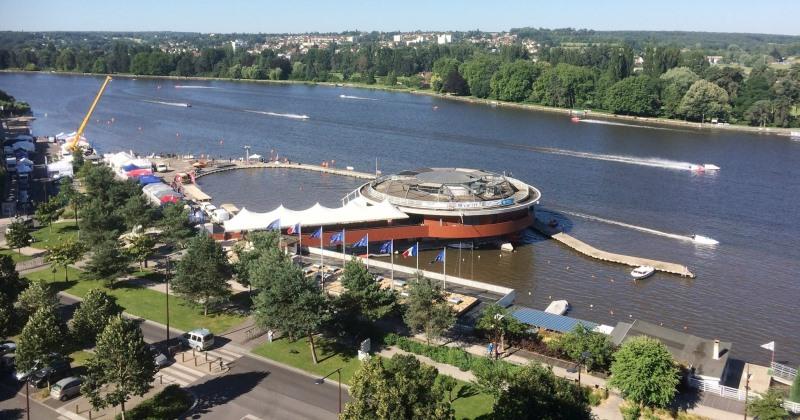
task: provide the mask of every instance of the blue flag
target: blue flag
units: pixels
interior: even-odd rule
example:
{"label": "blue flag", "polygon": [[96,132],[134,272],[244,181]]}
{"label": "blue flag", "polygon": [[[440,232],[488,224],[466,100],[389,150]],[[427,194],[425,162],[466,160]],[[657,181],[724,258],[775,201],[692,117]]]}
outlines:
{"label": "blue flag", "polygon": [[281,224],[280,219],[278,219],[272,222],[267,226],[267,230],[280,230],[281,226]]}
{"label": "blue flag", "polygon": [[330,241],[331,244],[342,242],[344,237],[343,234],[343,232],[336,232],[331,236]]}
{"label": "blue flag", "polygon": [[443,249],[435,258],[431,263],[440,262],[445,262],[446,253],[446,249]]}
{"label": "blue flag", "polygon": [[368,234],[352,245],[355,247],[364,247],[368,246],[369,241],[369,237]]}
{"label": "blue flag", "polygon": [[323,231],[322,227],[319,228],[319,229],[310,235],[310,238],[320,238],[322,237]]}
{"label": "blue flag", "polygon": [[379,251],[380,254],[389,254],[393,253],[393,240],[386,242],[381,246],[381,247]]}

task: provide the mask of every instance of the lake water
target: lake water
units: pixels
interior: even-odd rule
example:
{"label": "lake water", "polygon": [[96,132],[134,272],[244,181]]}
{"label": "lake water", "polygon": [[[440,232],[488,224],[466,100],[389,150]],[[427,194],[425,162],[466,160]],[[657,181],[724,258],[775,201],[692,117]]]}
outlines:
{"label": "lake water", "polygon": [[[571,229],[571,234],[599,248],[686,264],[698,277],[692,280],[659,273],[635,285],[629,278],[630,268],[591,260],[530,232],[515,253],[502,255],[494,250],[463,251],[460,264],[450,251],[447,272],[516,288],[520,304],[542,309],[553,299],[567,299],[573,307],[572,316],[609,325],[638,318],[705,337],[733,341],[733,356],[767,364],[771,355],[759,345],[776,340],[776,359],[800,363],[800,281],[797,273],[800,266],[800,144],[783,137],[724,132],[644,128],[598,122],[571,123],[565,116],[450,101],[426,96],[336,87],[126,79],[112,81],[85,133],[100,151],[133,150],[137,152],[209,154],[225,158],[243,156],[243,145],[252,146],[250,153],[277,154],[308,163],[335,160],[338,167],[350,165],[361,171],[374,171],[375,161],[384,173],[425,166],[462,166],[509,173],[543,191],[541,211],[550,211]],[[216,204],[228,202],[265,212],[280,204],[301,209],[318,201],[331,206],[359,183],[355,180],[289,171],[236,171],[199,180],[204,190],[213,196]],[[37,118],[34,128],[38,136],[76,130],[102,79],[91,77],[39,74],[0,74],[0,88],[31,104]],[[698,233],[720,241],[717,247],[700,246],[674,237]],[[717,173],[698,174],[687,169],[690,163],[712,163],[723,168]],[[653,235],[618,223],[659,231]],[[175,103],[192,103],[190,109]]]}

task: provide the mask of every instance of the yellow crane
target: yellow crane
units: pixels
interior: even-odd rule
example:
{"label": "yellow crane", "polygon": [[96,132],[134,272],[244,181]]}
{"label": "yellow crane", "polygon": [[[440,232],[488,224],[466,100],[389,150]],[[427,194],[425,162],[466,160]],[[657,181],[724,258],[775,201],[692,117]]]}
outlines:
{"label": "yellow crane", "polygon": [[83,120],[77,131],[75,136],[69,145],[69,150],[75,150],[76,147],[79,140],[82,136],[85,129],[96,107],[108,84],[112,80],[111,76],[106,76],[106,77]]}

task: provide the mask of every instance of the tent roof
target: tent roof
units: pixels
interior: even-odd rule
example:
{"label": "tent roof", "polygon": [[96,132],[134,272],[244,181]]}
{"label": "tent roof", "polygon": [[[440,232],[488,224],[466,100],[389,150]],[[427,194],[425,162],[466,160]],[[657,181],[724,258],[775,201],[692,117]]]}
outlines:
{"label": "tent roof", "polygon": [[328,208],[318,203],[307,209],[299,211],[291,210],[281,206],[267,213],[260,213],[252,212],[244,208],[235,216],[224,223],[225,231],[263,230],[276,220],[280,220],[281,229],[298,224],[305,226],[320,226],[390,220],[408,218],[408,215],[397,209],[387,201],[373,206],[369,206],[357,201],[351,201],[347,205],[337,208]]}
{"label": "tent roof", "polygon": [[564,333],[568,332],[574,329],[577,324],[582,324],[590,331],[598,325],[591,322],[565,316],[561,315],[552,314],[539,310],[523,307],[519,307],[511,314],[522,323],[542,328],[548,330]]}

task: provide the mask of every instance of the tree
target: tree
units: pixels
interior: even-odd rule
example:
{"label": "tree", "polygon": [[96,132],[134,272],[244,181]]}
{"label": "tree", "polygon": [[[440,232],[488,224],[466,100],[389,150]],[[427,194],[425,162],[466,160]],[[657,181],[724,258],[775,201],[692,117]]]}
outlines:
{"label": "tree", "polygon": [[423,365],[412,355],[395,355],[388,361],[384,362],[383,358],[375,357],[365,362],[353,376],[350,392],[351,398],[340,415],[340,420],[350,420],[373,419],[379,420],[430,419],[453,419],[454,415],[449,403],[445,401],[441,387],[436,384],[437,370],[431,366]]}
{"label": "tree", "polygon": [[677,113],[684,116],[689,119],[703,121],[708,118],[726,118],[731,109],[727,92],[715,84],[702,80],[697,80],[689,89],[684,96],[677,110]]}
{"label": "tree", "polygon": [[528,98],[532,92],[533,84],[542,72],[543,68],[529,61],[522,60],[518,60],[510,63],[505,63],[499,67],[498,71],[493,75],[490,83],[492,96],[500,100],[516,102],[520,102]]}
{"label": "tree", "polygon": [[52,229],[52,223],[58,219],[63,211],[61,203],[56,199],[51,198],[46,201],[41,203],[36,207],[35,214],[35,218],[43,225],[48,226],[51,231]]}
{"label": "tree", "polygon": [[142,195],[135,195],[128,198],[123,207],[119,208],[119,213],[124,223],[127,230],[132,230],[135,228],[140,227],[145,228],[150,226],[153,222],[155,209],[152,208],[146,198]]}
{"label": "tree", "polygon": [[27,288],[20,293],[17,303],[21,310],[28,316],[35,313],[41,308],[56,307],[58,303],[56,295],[51,288],[45,281],[31,281]]}
{"label": "tree", "polygon": [[164,242],[170,245],[183,248],[196,233],[190,224],[188,211],[181,205],[171,203],[166,205],[162,209],[162,216],[157,226],[162,229],[161,237]]}
{"label": "tree", "polygon": [[89,261],[86,266],[87,271],[98,279],[104,280],[107,286],[114,288],[117,278],[130,272],[130,260],[128,255],[122,251],[117,241],[113,240],[108,240],[99,244],[94,250]]}
{"label": "tree", "polygon": [[[84,199],[83,195],[77,190],[69,180],[66,180],[60,185],[57,197],[62,206],[71,206],[74,214],[76,226],[78,222],[78,209]],[[82,153],[78,153],[82,158]],[[75,160],[73,160],[73,164],[75,165]]]}
{"label": "tree", "polygon": [[610,367],[614,347],[607,335],[591,331],[582,324],[577,324],[573,330],[565,334],[561,335],[547,345],[552,348],[566,355],[571,359],[575,361],[582,360],[582,354],[589,352],[589,357],[584,359],[584,361],[587,371],[598,370],[606,370]]}
{"label": "tree", "polygon": [[675,116],[678,107],[683,97],[693,83],[699,80],[699,76],[687,67],[677,67],[669,70],[660,76],[660,80],[665,84],[661,96],[662,108],[662,112],[669,117]]}
{"label": "tree", "polygon": [[381,289],[380,285],[375,278],[367,269],[362,261],[354,259],[346,262],[341,278],[341,282],[346,290],[340,297],[349,303],[349,307],[358,314],[370,321],[374,322],[384,317],[393,311],[395,307],[396,301],[394,293],[389,290]]}
{"label": "tree", "polygon": [[64,241],[51,246],[46,257],[46,260],[55,266],[63,268],[65,273],[65,282],[68,281],[68,267],[81,259],[86,251],[84,244],[70,239]]}
{"label": "tree", "polygon": [[418,275],[417,279],[410,286],[406,310],[404,316],[404,321],[411,330],[416,332],[423,331],[426,336],[426,340],[429,345],[431,340],[437,338],[456,321],[454,315],[446,301],[440,285],[427,278]]}
{"label": "tree", "polygon": [[768,123],[772,123],[773,108],[772,101],[766,100],[759,100],[752,104],[747,110],[744,115],[745,121],[746,119],[750,125],[765,127]]}
{"label": "tree", "polygon": [[0,336],[8,336],[13,335],[15,324],[15,315],[13,301],[11,301],[4,295],[0,294]]}
{"label": "tree", "polygon": [[468,84],[469,90],[472,95],[479,98],[488,98],[491,94],[491,80],[493,75],[498,69],[500,65],[500,60],[491,55],[479,55],[463,63],[460,68],[461,71]]}
{"label": "tree", "polygon": [[16,301],[19,294],[29,284],[25,281],[20,279],[12,258],[8,255],[0,255],[0,296],[5,297],[8,301],[12,303]]}
{"label": "tree", "polygon": [[505,340],[508,335],[519,335],[525,332],[526,326],[514,317],[511,314],[506,308],[496,304],[492,304],[485,307],[476,323],[476,329],[487,335],[499,352],[503,352],[505,348]]}
{"label": "tree", "polygon": [[209,236],[204,234],[198,234],[189,242],[186,253],[178,263],[172,285],[173,289],[176,293],[185,297],[191,302],[200,303],[203,307],[205,316],[207,316],[209,306],[215,301],[226,300],[231,295],[230,285],[226,282],[232,276],[232,271],[222,247]]}
{"label": "tree", "polygon": [[592,419],[591,413],[585,393],[576,385],[562,378],[555,377],[551,370],[536,363],[532,363],[515,372],[501,389],[499,396],[495,402],[493,413],[494,418],[503,419]]}
{"label": "tree", "polygon": [[93,408],[97,410],[110,406],[120,406],[123,420],[125,416],[125,403],[133,396],[143,396],[149,389],[155,373],[155,366],[153,357],[148,345],[144,340],[139,326],[133,321],[117,316],[111,320],[98,337],[95,352],[95,356],[89,359],[86,364],[87,371],[84,382],[81,386],[81,393],[87,396]]}
{"label": "tree", "polygon": [[780,393],[775,390],[770,390],[761,397],[763,398],[757,398],[748,404],[747,409],[747,413],[760,420],[781,420],[790,418],[787,412],[783,407],[783,399]]}
{"label": "tree", "polygon": [[33,239],[26,224],[22,221],[16,220],[9,225],[6,232],[6,241],[9,246],[17,249],[21,255],[21,248],[24,247],[29,246]]}
{"label": "tree", "polygon": [[86,344],[87,345],[93,343],[108,324],[112,318],[120,314],[122,310],[116,303],[114,298],[103,291],[99,289],[91,289],[84,297],[80,305],[75,311],[73,316],[71,325],[72,329],[72,335],[78,343]]}
{"label": "tree", "polygon": [[37,362],[45,364],[51,362],[55,357],[52,353],[60,353],[64,346],[65,330],[63,325],[59,320],[55,312],[55,306],[48,306],[40,308],[31,316],[20,334],[15,360],[16,368],[19,372],[27,372],[34,368]]}
{"label": "tree", "polygon": [[[233,270],[236,275],[237,281],[244,286],[251,287],[253,283],[252,278],[260,278],[268,272],[260,272],[260,267],[254,267],[255,263],[262,257],[268,254],[270,259],[276,261],[282,257],[282,254],[278,247],[279,243],[279,233],[276,231],[254,232],[248,235],[248,240],[237,243],[234,248],[234,252],[237,258],[233,266]],[[271,267],[272,263],[267,263],[265,266]]]}
{"label": "tree", "polygon": [[130,240],[127,251],[133,260],[138,262],[142,266],[147,267],[147,261],[154,253],[154,248],[157,242],[154,236],[143,233],[135,236]]}
{"label": "tree", "polygon": [[314,335],[329,318],[327,301],[315,280],[304,276],[302,271],[285,256],[276,260],[267,255],[259,259],[255,266],[268,270],[252,280],[260,287],[259,292],[254,301],[256,323],[261,327],[283,331],[291,340],[298,336],[308,336],[313,363],[317,363]]}
{"label": "tree", "polygon": [[625,398],[643,407],[648,406],[664,407],[670,404],[675,394],[678,381],[678,370],[671,355],[664,344],[654,339],[642,336],[631,339],[623,344],[615,354],[611,369],[612,375],[608,385],[618,388]]}
{"label": "tree", "polygon": [[611,111],[616,114],[647,116],[655,115],[656,110],[658,106],[657,96],[651,82],[650,78],[646,76],[632,76],[621,80],[608,88],[605,98],[605,106]]}
{"label": "tree", "polygon": [[555,67],[550,67],[544,71],[534,84],[532,98],[536,101],[545,105],[570,108],[574,106],[581,106],[590,101],[591,95],[595,88],[595,74],[591,69],[559,62]]}

